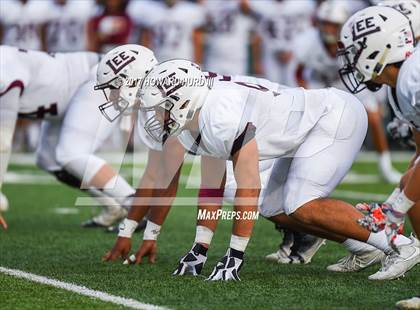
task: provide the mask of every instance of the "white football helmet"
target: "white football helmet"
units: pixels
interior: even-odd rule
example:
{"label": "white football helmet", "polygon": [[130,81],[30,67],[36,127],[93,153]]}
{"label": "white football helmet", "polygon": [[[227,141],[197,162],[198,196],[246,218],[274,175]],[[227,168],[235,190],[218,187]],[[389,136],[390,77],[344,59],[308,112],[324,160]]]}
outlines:
{"label": "white football helmet", "polygon": [[399,11],[408,17],[411,23],[413,30],[415,38],[420,38],[420,2],[417,0],[386,0],[379,3],[378,5],[385,6],[390,6]]}
{"label": "white football helmet", "polygon": [[99,106],[100,111],[111,123],[128,109],[134,107],[136,103],[136,93],[141,83],[141,79],[158,63],[153,52],[149,49],[140,45],[130,44],[126,44],[115,48],[108,52],[101,60],[98,66],[97,73],[97,84],[94,89],[103,91],[106,99],[105,103]]}
{"label": "white football helmet", "polygon": [[322,2],[318,8],[316,14],[317,24],[322,40],[327,44],[336,44],[339,39],[339,35],[341,27],[346,21],[349,16],[349,10],[347,1],[337,0],[327,0]]}
{"label": "white football helmet", "polygon": [[346,1],[338,0],[326,0],[321,3],[316,12],[316,18],[321,21],[331,22],[337,24],[344,24],[347,20],[349,16],[349,10],[348,5]]}
{"label": "white football helmet", "polygon": [[146,119],[144,126],[147,133],[156,141],[164,143],[169,136],[174,136],[179,135],[184,128],[187,122],[193,118],[197,110],[202,106],[209,91],[209,87],[205,75],[197,64],[184,59],[175,59],[160,63],[153,68],[146,76],[143,80],[137,96],[140,103],[140,112],[145,114],[140,119]]}
{"label": "white football helmet", "polygon": [[402,62],[411,55],[414,49],[414,40],[413,33],[410,22],[406,16],[397,10],[390,7],[382,6],[372,6],[357,12],[343,25],[341,32],[340,41],[338,45],[337,55],[341,61],[341,67],[339,70],[340,77],[350,92],[355,93],[359,92],[367,87],[374,91],[379,89],[381,85],[376,84],[372,80],[379,76],[387,65]]}

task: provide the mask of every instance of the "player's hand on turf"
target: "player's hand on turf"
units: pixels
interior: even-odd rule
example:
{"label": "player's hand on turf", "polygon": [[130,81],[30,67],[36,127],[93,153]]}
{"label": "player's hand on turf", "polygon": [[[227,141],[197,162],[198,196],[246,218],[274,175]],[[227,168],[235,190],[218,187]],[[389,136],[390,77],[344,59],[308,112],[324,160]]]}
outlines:
{"label": "player's hand on turf", "polygon": [[240,281],[239,274],[241,268],[243,264],[243,258],[244,252],[239,251],[231,248],[229,248],[225,256],[219,261],[211,274],[206,280],[214,281],[221,280],[225,281],[230,280]]}
{"label": "player's hand on turf", "polygon": [[131,249],[131,239],[129,238],[122,237],[118,237],[117,241],[115,242],[114,246],[111,251],[108,252],[103,256],[102,261],[115,261],[119,259],[119,258],[126,259]]}
{"label": "player's hand on turf", "polygon": [[7,230],[8,226],[7,222],[6,221],[1,214],[0,212],[0,224],[3,228],[3,229]]}
{"label": "player's hand on turf", "polygon": [[384,230],[386,234],[388,242],[393,249],[398,252],[395,242],[397,235],[402,233],[403,229],[405,215],[404,214],[394,210],[391,205],[385,204],[381,204],[374,203],[370,204],[360,204],[355,207],[360,210],[369,212],[366,216],[358,220],[358,223],[362,226],[373,232],[378,232]]}
{"label": "player's hand on turf", "polygon": [[381,231],[385,228],[386,222],[385,216],[382,209],[386,204],[372,203],[360,203],[355,206],[359,211],[361,211],[367,214],[362,218],[358,219],[358,223],[363,227],[364,227],[370,231],[375,233]]}
{"label": "player's hand on turf", "polygon": [[192,248],[186,255],[182,257],[177,268],[173,273],[173,275],[191,275],[196,276],[200,274],[205,263],[207,259],[207,249],[203,245],[196,243]]}
{"label": "player's hand on turf", "polygon": [[123,263],[128,264],[140,264],[142,261],[143,257],[148,257],[148,259],[149,263],[154,264],[156,261],[156,257],[158,249],[156,240],[143,240],[143,242],[138,250],[135,254],[136,255],[132,255]]}

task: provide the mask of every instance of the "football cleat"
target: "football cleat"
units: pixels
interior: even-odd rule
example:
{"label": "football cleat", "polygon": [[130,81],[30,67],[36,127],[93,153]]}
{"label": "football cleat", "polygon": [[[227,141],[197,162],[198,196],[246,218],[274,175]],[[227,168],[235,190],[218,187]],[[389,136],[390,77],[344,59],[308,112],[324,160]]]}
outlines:
{"label": "football cleat", "polygon": [[412,298],[399,301],[395,305],[397,309],[415,309],[420,310],[420,296],[416,297],[414,297]]}
{"label": "football cleat", "polygon": [[207,259],[206,253],[208,249],[200,244],[196,243],[190,251],[183,257],[181,259],[177,268],[173,273],[173,275],[191,275],[196,276],[200,274],[205,263]]}
{"label": "football cleat", "polygon": [[326,244],[325,239],[319,238],[312,235],[306,234],[299,234],[302,236],[296,237],[295,235],[295,241],[290,255],[289,256],[289,263],[296,264],[306,264],[310,263],[312,258],[317,252],[321,246]]}
{"label": "football cleat", "polygon": [[387,256],[385,258],[382,262],[382,266],[380,270],[374,274],[367,277],[371,280],[389,280],[396,279],[405,275],[406,271],[407,272],[417,264],[420,263],[420,241],[412,235],[410,236],[411,242],[410,244],[399,246],[398,249],[399,253],[394,251],[394,252]]}
{"label": "football cleat", "polygon": [[[288,263],[289,257],[291,253],[291,249],[293,245],[294,239],[294,232],[290,230],[285,229],[283,230],[284,234],[282,242],[279,246],[279,250],[276,252],[269,254],[265,257],[266,260],[278,263]],[[279,231],[279,229],[276,225],[276,229],[278,229]]]}
{"label": "football cleat", "polygon": [[244,252],[239,251],[231,248],[229,248],[226,253],[226,254],[217,264],[210,275],[206,280],[212,281],[216,281],[220,280],[227,281],[229,280],[240,281],[239,274],[241,268],[243,264],[243,260]]}
{"label": "football cleat", "polygon": [[377,249],[374,250],[358,254],[349,253],[349,255],[341,259],[337,263],[327,266],[327,270],[334,272],[357,272],[375,264],[379,263],[386,256],[383,252]]}
{"label": "football cleat", "polygon": [[87,228],[106,228],[123,219],[127,216],[127,210],[122,207],[103,207],[103,209],[100,214],[82,223],[82,227]]}

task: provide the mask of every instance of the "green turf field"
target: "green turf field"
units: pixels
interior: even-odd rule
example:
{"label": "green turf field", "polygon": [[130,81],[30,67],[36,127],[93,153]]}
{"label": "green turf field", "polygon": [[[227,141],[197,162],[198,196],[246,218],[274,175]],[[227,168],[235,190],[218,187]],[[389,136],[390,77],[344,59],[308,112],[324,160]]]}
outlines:
{"label": "green turf field", "polygon": [[[242,282],[215,283],[205,282],[203,278],[184,277],[180,278],[171,276],[179,258],[189,249],[194,238],[196,211],[194,207],[174,207],[171,212],[160,236],[158,259],[156,265],[125,266],[120,263],[101,263],[101,257],[113,244],[116,237],[97,229],[82,229],[79,224],[97,211],[91,208],[79,207],[77,214],[56,214],[56,208],[72,208],[79,192],[58,184],[4,184],[4,190],[10,201],[11,209],[6,214],[10,229],[6,232],[0,231],[0,266],[17,269],[80,285],[119,296],[131,298],[147,303],[179,309],[392,309],[397,300],[420,294],[420,266],[415,267],[404,279],[387,282],[372,282],[367,280],[367,276],[377,271],[378,265],[356,274],[335,274],[326,271],[326,266],[335,262],[347,253],[342,247],[329,241],[319,252],[309,266],[279,265],[265,262],[262,257],[276,249],[280,239],[272,224],[262,218],[258,219],[253,237],[248,247],[241,275]],[[0,274],[0,309],[112,309],[121,307],[55,288]],[[214,237],[203,274],[208,275],[219,258],[224,255],[229,242],[231,222],[222,220]],[[345,183],[338,188],[348,193],[357,192],[387,194],[394,186],[382,184]],[[376,174],[376,165],[372,163],[358,163],[352,168],[355,173]],[[29,171],[43,175],[33,167],[12,165],[12,172]],[[134,237],[135,249],[140,239],[140,234]],[[398,167],[403,170],[407,163],[399,163]],[[351,202],[358,201],[357,195]],[[181,195],[187,192],[180,190]]]}

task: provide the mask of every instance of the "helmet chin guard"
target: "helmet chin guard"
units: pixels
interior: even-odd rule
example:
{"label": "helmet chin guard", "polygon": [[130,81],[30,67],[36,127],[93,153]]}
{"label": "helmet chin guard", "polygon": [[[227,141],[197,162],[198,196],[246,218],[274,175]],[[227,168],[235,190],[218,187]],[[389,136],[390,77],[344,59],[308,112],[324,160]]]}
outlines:
{"label": "helmet chin guard", "polygon": [[162,142],[169,136],[175,136],[179,135],[205,101],[209,88],[206,78],[199,66],[189,61],[181,59],[176,59],[164,62],[154,67],[144,79],[137,95],[140,105],[140,113],[147,113],[143,117],[145,120],[144,127],[146,131],[155,141]]}

